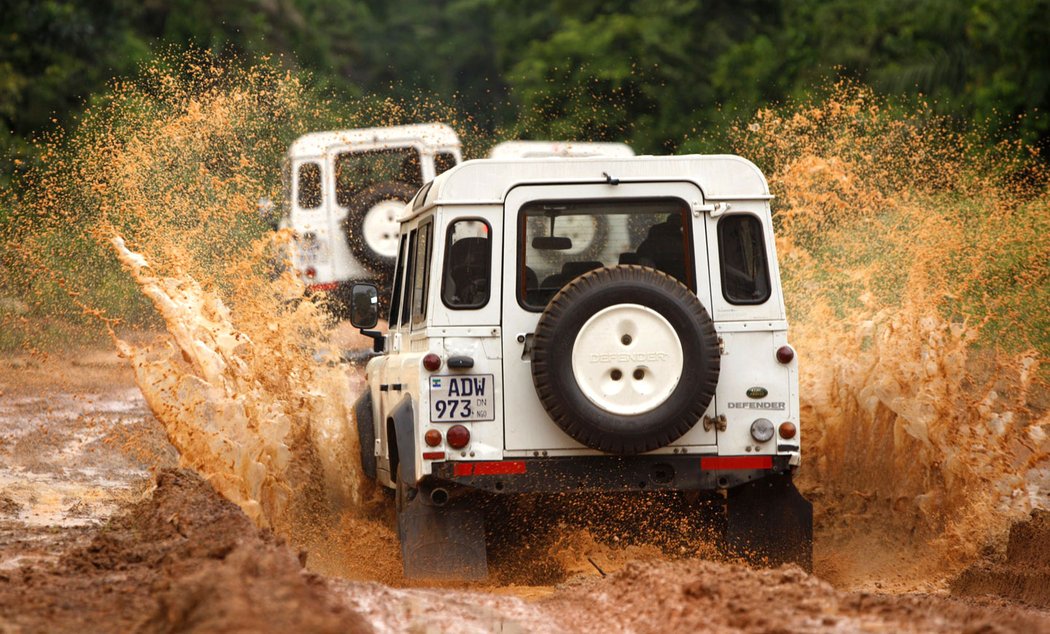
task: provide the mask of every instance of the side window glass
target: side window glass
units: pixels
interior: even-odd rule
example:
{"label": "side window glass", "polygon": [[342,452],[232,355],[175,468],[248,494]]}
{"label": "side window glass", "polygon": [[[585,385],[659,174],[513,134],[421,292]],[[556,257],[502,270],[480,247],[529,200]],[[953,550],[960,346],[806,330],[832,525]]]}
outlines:
{"label": "side window glass", "polygon": [[450,224],[447,235],[442,286],[442,302],[451,309],[476,309],[485,306],[489,300],[491,251],[490,228],[486,221],[475,219],[459,219]]}
{"label": "side window glass", "polygon": [[730,303],[747,305],[764,303],[771,295],[767,259],[761,221],[755,216],[743,214],[724,216],[718,223],[718,237],[722,288],[725,299]]}
{"label": "side window glass", "polygon": [[390,307],[390,312],[388,322],[392,328],[398,324],[401,306],[402,288],[402,283],[404,279],[404,271],[407,266],[405,253],[407,241],[406,236],[402,235],[399,248],[394,280],[392,297]]}
{"label": "side window glass", "polygon": [[314,209],[320,207],[322,202],[322,195],[321,172],[319,164],[314,162],[308,162],[300,165],[298,169],[298,194],[297,198],[298,206],[303,209]]}
{"label": "side window glass", "polygon": [[434,159],[435,169],[435,175],[439,175],[455,166],[457,163],[455,155],[448,152],[443,152],[435,155]]}
{"label": "side window glass", "polygon": [[410,291],[414,285],[415,262],[417,235],[417,230],[412,230],[409,235],[408,245],[408,250],[405,261],[404,274],[406,276],[402,300],[400,319],[399,322],[402,326],[408,323],[410,315],[412,293]]}
{"label": "side window glass", "polygon": [[429,275],[430,243],[432,223],[428,223],[420,227],[417,248],[415,256],[415,265],[413,274],[412,309],[412,321],[413,325],[421,323],[425,320]]}

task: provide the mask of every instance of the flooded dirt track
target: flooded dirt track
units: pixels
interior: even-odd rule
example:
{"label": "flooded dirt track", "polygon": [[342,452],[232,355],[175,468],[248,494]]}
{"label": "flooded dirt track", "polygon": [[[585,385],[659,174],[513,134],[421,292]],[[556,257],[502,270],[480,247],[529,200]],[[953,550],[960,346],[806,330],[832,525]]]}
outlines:
{"label": "flooded dirt track", "polygon": [[[115,356],[96,354],[87,361],[4,359],[0,380],[0,627],[1,632],[246,631],[375,632],[658,632],[681,631],[748,632],[1050,632],[1050,611],[1038,608],[1039,592],[1013,594],[1000,582],[1011,566],[1038,588],[1047,565],[1045,513],[1014,531],[1006,555],[960,577],[958,598],[943,593],[887,593],[846,591],[793,567],[759,571],[739,564],[698,560],[668,561],[649,550],[640,558],[601,558],[609,574],[603,578],[595,567],[567,567],[564,580],[552,586],[472,586],[408,587],[388,570],[389,532],[371,536],[369,548],[348,548],[340,557],[331,550],[338,537],[307,552],[254,525],[238,506],[225,499],[193,471],[178,469],[176,454],[133,386],[131,375]],[[343,524],[348,541],[383,522]],[[362,580],[371,567],[384,582]],[[981,596],[991,592],[1031,603]],[[340,569],[348,557],[356,559],[353,567]]]}

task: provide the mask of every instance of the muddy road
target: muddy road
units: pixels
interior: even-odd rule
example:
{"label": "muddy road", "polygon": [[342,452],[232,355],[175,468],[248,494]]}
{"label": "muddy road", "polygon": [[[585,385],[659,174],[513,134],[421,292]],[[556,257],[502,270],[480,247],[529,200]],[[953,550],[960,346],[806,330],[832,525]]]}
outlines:
{"label": "muddy road", "polygon": [[952,578],[884,564],[900,560],[901,548],[879,552],[875,539],[865,545],[876,566],[865,575],[857,566],[844,575],[842,562],[863,558],[853,542],[818,524],[816,572],[811,576],[792,566],[766,570],[690,555],[669,556],[656,546],[618,544],[599,533],[566,533],[551,542],[549,534],[518,551],[519,575],[500,569],[493,585],[424,587],[400,580],[392,519],[379,498],[370,518],[317,519],[314,533],[294,545],[255,524],[191,470],[179,469],[179,458],[137,388],[127,364],[111,352],[99,351],[45,360],[14,356],[0,360],[0,632],[84,631],[302,631],[655,632],[678,631],[755,632],[1050,632],[1050,521],[1044,513],[1014,530],[1003,550]]}

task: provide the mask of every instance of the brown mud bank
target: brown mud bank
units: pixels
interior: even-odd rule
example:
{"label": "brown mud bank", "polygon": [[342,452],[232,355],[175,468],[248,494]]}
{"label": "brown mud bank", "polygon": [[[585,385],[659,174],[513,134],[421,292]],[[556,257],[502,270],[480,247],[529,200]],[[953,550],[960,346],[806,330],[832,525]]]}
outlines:
{"label": "brown mud bank", "polygon": [[75,547],[51,564],[0,571],[0,618],[4,631],[170,631],[343,632],[370,631],[368,624],[333,598],[318,578],[303,571],[299,555],[267,531],[257,529],[238,507],[222,498],[194,472],[167,468],[159,473],[152,496],[134,504],[94,532],[87,544]]}
{"label": "brown mud bank", "polygon": [[964,570],[951,584],[952,594],[965,595],[998,595],[1044,608],[1050,608],[1050,511],[1035,509],[1028,520],[1015,523],[1010,530],[1005,555],[1001,558],[978,562]]}
{"label": "brown mud bank", "polygon": [[313,574],[303,569],[304,556],[267,530],[256,527],[243,512],[190,470],[162,469],[149,496],[131,504],[51,562],[0,571],[0,630],[18,632],[57,631],[252,631],[256,632],[455,631],[571,632],[576,631],[651,632],[699,630],[715,632],[1050,632],[1050,612],[992,599],[843,592],[793,566],[758,571],[738,564],[703,561],[636,560],[606,577],[579,574],[551,590],[547,597],[534,601],[492,592],[496,587],[395,588],[372,582],[355,582]]}

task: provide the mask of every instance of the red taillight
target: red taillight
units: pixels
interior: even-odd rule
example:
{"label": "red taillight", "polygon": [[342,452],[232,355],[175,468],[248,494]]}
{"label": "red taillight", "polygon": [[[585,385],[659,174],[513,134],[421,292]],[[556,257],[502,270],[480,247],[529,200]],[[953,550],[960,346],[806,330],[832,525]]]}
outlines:
{"label": "red taillight", "polygon": [[316,277],[317,273],[316,269],[312,266],[305,269],[304,273],[307,278],[312,279]]}
{"label": "red taillight", "polygon": [[435,447],[441,444],[442,438],[441,432],[435,429],[431,429],[425,432],[424,439],[426,444],[431,447]]}
{"label": "red taillight", "polygon": [[446,435],[446,439],[449,446],[456,449],[462,449],[470,442],[470,434],[468,429],[462,425],[454,425],[447,430]]}
{"label": "red taillight", "polygon": [[425,369],[432,372],[437,371],[441,366],[442,360],[437,354],[429,353],[424,356],[422,361]]}
{"label": "red taillight", "polygon": [[780,347],[776,352],[776,357],[779,362],[783,364],[789,364],[794,358],[795,354],[794,349],[786,345]]}
{"label": "red taillight", "polygon": [[426,460],[445,460],[445,452],[441,451],[437,451],[435,452],[423,452],[422,457]]}
{"label": "red taillight", "polygon": [[788,439],[793,439],[797,433],[797,429],[794,423],[790,422],[782,422],[779,427],[779,434],[781,438]]}

